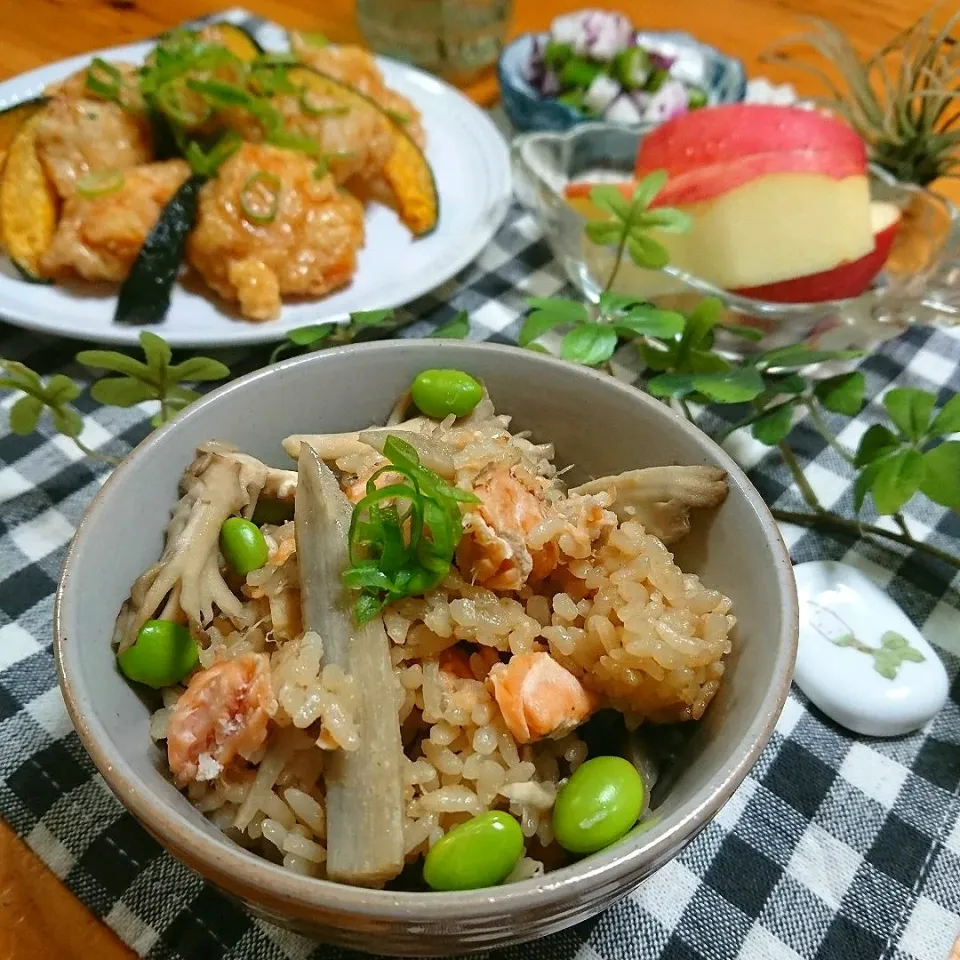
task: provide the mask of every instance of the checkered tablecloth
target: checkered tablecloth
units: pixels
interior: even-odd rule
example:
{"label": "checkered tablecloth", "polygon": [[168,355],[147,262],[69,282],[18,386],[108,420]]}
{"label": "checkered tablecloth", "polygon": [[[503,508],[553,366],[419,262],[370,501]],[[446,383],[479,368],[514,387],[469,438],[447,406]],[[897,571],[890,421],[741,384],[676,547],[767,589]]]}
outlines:
{"label": "checkered tablecloth", "polygon": [[[960,575],[923,555],[887,551],[850,539],[789,528],[784,531],[795,561],[838,558],[861,568],[898,601],[942,657],[951,679],[951,697],[943,712],[922,731],[896,740],[872,740],[848,734],[817,711],[794,688],[770,742],[744,785],[698,839],[616,907],[575,929],[502,953],[515,960],[945,960],[960,929]],[[50,643],[53,596],[66,545],[108,469],[81,455],[71,442],[46,430],[24,438],[10,433],[3,416],[0,434],[0,813],[76,895],[138,953],[149,958],[264,960],[343,957],[346,952],[316,944],[252,918],[164,852],[111,795],[72,731],[57,687]],[[565,279],[529,216],[514,208],[495,240],[468,270],[406,310],[413,322],[400,336],[420,337],[463,308],[471,314],[471,338],[514,343],[525,297],[563,292]],[[863,361],[871,404],[839,436],[851,446],[878,415],[880,395],[893,384],[938,389],[942,399],[960,389],[960,335],[918,327]],[[849,510],[853,475],[816,432],[801,421],[789,439],[825,505]],[[150,431],[147,409],[98,408],[85,393],[77,404],[84,416],[83,443],[106,454],[124,455]],[[44,339],[0,324],[0,356],[23,361],[45,375],[64,371],[82,382],[85,372],[71,363],[78,345]],[[770,505],[803,509],[786,471],[765,448],[736,436],[729,445]],[[919,499],[906,513],[915,533],[960,552],[960,518]],[[239,374],[262,363],[260,351],[220,355]]]}

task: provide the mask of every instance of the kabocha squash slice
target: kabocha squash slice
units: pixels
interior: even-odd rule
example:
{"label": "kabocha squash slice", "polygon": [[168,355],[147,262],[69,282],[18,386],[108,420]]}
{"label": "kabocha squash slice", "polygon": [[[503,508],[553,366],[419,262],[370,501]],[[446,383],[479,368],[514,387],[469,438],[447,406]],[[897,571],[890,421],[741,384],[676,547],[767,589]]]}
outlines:
{"label": "kabocha squash slice", "polygon": [[226,48],[240,60],[246,62],[252,61],[265,52],[263,48],[250,33],[241,27],[231,23],[223,22],[216,22],[203,27],[201,32],[208,42],[218,44]]}
{"label": "kabocha squash slice", "polygon": [[127,325],[159,324],[164,319],[170,303],[172,288],[182,265],[187,237],[195,223],[200,189],[207,178],[193,174],[177,191],[162,210],[154,226],[146,238],[131,269],[119,292],[114,322]]}
{"label": "kabocha squash slice", "polygon": [[375,110],[387,117],[395,133],[395,145],[384,171],[384,175],[395,197],[397,211],[401,220],[416,237],[424,236],[436,228],[439,216],[439,198],[431,169],[424,154],[405,131],[402,124],[397,122],[373,100],[354,88],[312,68],[297,66],[289,69],[288,78],[293,84],[339,100],[354,109]]}
{"label": "kabocha squash slice", "polygon": [[21,102],[0,111],[0,152],[7,151],[16,134],[24,123],[47,103],[48,97],[39,97]]}
{"label": "kabocha squash slice", "polygon": [[59,212],[59,199],[43,167],[36,150],[36,131],[40,115],[35,113],[24,122],[11,141],[0,178],[0,233],[4,248],[11,260],[26,280],[39,283],[45,282],[39,266],[40,259],[52,241],[56,229]]}

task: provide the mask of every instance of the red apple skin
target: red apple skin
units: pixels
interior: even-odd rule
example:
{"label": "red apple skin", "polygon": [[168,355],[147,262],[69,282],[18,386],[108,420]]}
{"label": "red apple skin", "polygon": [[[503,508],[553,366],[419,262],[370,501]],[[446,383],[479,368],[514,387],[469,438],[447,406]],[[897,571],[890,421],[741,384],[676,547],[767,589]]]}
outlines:
{"label": "red apple skin", "polygon": [[900,225],[899,219],[875,235],[874,250],[855,261],[844,263],[826,271],[755,287],[733,290],[736,294],[758,300],[776,303],[815,303],[859,296],[869,288],[871,282],[883,267],[890,253]]}
{"label": "red apple skin", "polygon": [[[757,154],[690,170],[669,180],[650,206],[654,208],[663,206],[682,207],[715,199],[766,175],[790,173],[805,174],[818,174],[837,180],[865,174],[864,166],[859,159],[843,153],[836,154],[806,149],[783,152]],[[594,183],[580,182],[567,185],[564,195],[569,199],[586,197]],[[615,184],[628,200],[636,186],[636,180]]]}
{"label": "red apple skin", "polygon": [[756,155],[802,151],[828,153],[863,172],[866,167],[866,152],[863,140],[842,121],[818,112],[793,107],[753,104],[729,104],[703,108],[671,119],[644,137],[639,146],[635,169],[637,178],[661,168],[672,178],[694,170],[736,161]]}

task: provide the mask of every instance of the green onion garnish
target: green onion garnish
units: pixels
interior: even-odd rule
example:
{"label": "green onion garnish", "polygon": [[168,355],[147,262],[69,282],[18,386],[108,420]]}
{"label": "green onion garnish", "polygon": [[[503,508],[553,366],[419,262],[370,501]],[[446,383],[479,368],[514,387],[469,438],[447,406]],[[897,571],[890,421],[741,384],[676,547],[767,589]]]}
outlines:
{"label": "green onion garnish", "polygon": [[320,156],[320,147],[316,140],[307,136],[280,129],[269,132],[266,139],[272,145],[286,149],[293,150],[312,156]]}
{"label": "green onion garnish", "polygon": [[179,80],[164,85],[156,91],[155,98],[158,107],[174,122],[186,127],[198,126],[210,118],[214,106],[203,96],[187,90]]}
{"label": "green onion garnish", "polygon": [[312,91],[307,87],[301,87],[299,95],[299,103],[304,112],[312,116],[331,116],[344,115],[350,112],[350,107],[345,104],[319,105],[310,102],[309,98]]}
{"label": "green onion garnish", "polygon": [[252,66],[255,68],[259,66],[292,66],[299,65],[300,61],[297,57],[290,53],[286,52],[268,52],[260,55],[253,61]]}
{"label": "green onion garnish", "polygon": [[86,72],[85,87],[104,100],[119,102],[122,92],[122,74],[120,68],[98,57],[93,59]]}
{"label": "green onion garnish", "polygon": [[256,65],[251,68],[250,79],[250,84],[255,91],[265,96],[274,96],[279,94],[294,93],[298,88],[289,80],[287,67],[282,65]]}
{"label": "green onion garnish", "polygon": [[329,40],[324,34],[317,32],[305,32],[300,34],[301,38],[310,45],[321,48],[329,45]]}
{"label": "green onion garnish", "polygon": [[391,120],[400,125],[406,125],[410,123],[412,118],[407,114],[394,109],[386,109],[385,112]]}
{"label": "green onion garnish", "polygon": [[86,198],[94,198],[115,192],[121,188],[125,182],[123,174],[116,170],[90,172],[78,180],[76,185],[77,193]]}
{"label": "green onion garnish", "polygon": [[326,156],[322,156],[314,168],[313,173],[313,177],[316,179],[321,179],[329,173],[329,164]]}
{"label": "green onion garnish", "polygon": [[[367,482],[366,495],[353,509],[349,534],[349,551],[351,566],[343,575],[344,585],[361,593],[354,606],[355,619],[361,624],[373,618],[387,605],[405,597],[422,595],[440,584],[451,568],[456,548],[463,534],[461,504],[480,502],[474,494],[450,485],[437,475],[421,465],[416,450],[407,442],[395,436],[389,436],[382,451],[391,464],[381,468]],[[383,475],[397,476],[393,483],[378,489],[376,481]]]}
{"label": "green onion garnish", "polygon": [[279,210],[282,183],[276,175],[265,171],[258,171],[249,177],[241,191],[239,199],[241,208],[247,220],[256,224],[269,224],[275,221]]}
{"label": "green onion garnish", "polygon": [[247,107],[251,101],[251,95],[242,87],[217,80],[199,80],[191,78],[186,81],[187,88],[203,96],[211,105],[219,107]]}
{"label": "green onion garnish", "polygon": [[209,151],[205,152],[197,142],[192,141],[187,144],[184,153],[195,174],[209,178],[214,177],[223,163],[239,149],[243,142],[240,134],[235,131],[227,131]]}

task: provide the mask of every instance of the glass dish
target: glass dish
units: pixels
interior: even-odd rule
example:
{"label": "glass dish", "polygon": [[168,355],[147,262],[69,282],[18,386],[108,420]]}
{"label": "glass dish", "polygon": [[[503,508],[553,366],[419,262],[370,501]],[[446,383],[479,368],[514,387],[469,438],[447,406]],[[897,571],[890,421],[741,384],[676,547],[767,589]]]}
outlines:
{"label": "glass dish", "polygon": [[[672,266],[644,279],[656,283],[653,299],[661,306],[684,310],[704,296],[717,296],[725,307],[724,325],[752,327],[763,335],[756,343],[730,334],[718,338],[718,346],[736,353],[757,352],[803,341],[827,350],[849,346],[868,348],[899,334],[910,324],[945,320],[960,323],[960,213],[949,200],[916,185],[900,183],[879,168],[870,167],[871,198],[897,204],[905,215],[891,254],[872,289],[855,298],[808,304],[771,303],[734,294]],[[631,129],[607,123],[589,123],[564,133],[538,132],[517,136],[512,145],[514,188],[519,201],[535,213],[546,240],[569,278],[593,302],[613,270],[614,249],[592,245],[584,235],[585,219],[567,203],[562,193],[567,182],[589,178],[610,181],[630,179],[640,139],[654,127]]]}
{"label": "glass dish", "polygon": [[[674,59],[671,76],[705,90],[710,104],[737,102],[744,100],[747,87],[744,67],[740,61],[726,55],[686,33],[675,31],[636,31],[635,36],[638,44],[649,50]],[[554,99],[544,99],[525,79],[525,69],[530,59],[535,40],[548,35],[529,33],[517,38],[503,50],[498,61],[498,76],[504,109],[515,128],[521,131],[545,130],[563,131],[590,119],[579,110]]]}

